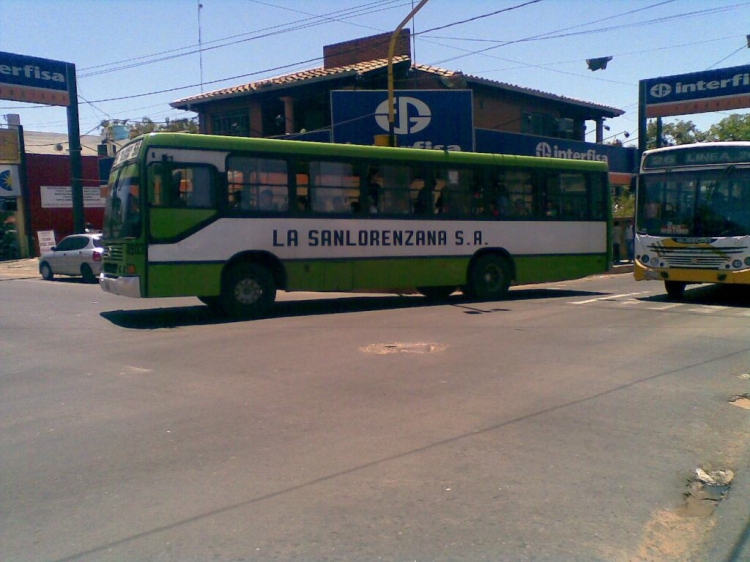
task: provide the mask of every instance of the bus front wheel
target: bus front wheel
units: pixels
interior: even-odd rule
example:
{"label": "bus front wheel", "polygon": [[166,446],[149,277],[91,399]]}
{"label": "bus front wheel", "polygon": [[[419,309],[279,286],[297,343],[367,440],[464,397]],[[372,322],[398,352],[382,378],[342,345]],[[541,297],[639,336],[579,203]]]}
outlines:
{"label": "bus front wheel", "polygon": [[276,295],[276,286],[273,276],[268,270],[261,266],[253,264],[239,264],[232,267],[225,276],[221,296],[221,305],[226,313],[236,318],[253,318],[265,315],[273,305]]}
{"label": "bus front wheel", "polygon": [[670,299],[675,300],[682,300],[686,286],[686,282],[670,281],[665,281],[665,289]]}
{"label": "bus front wheel", "polygon": [[487,254],[478,258],[471,268],[468,278],[468,284],[467,289],[469,296],[483,300],[501,300],[506,298],[510,285],[510,276],[508,264],[505,259],[496,255]]}

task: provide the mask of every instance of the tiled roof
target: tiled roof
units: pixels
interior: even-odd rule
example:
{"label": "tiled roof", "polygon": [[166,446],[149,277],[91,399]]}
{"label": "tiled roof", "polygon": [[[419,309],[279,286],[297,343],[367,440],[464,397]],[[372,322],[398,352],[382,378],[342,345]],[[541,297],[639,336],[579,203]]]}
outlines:
{"label": "tiled roof", "polygon": [[[362,74],[386,68],[388,59],[378,59],[340,67],[330,68],[320,67],[272,78],[204,93],[174,101],[169,105],[179,109],[187,109],[191,103],[200,103],[259,92],[264,90],[295,86],[302,86],[318,80],[324,80],[351,75]],[[584,107],[607,114],[611,117],[622,115],[624,111],[613,107],[514,85],[470,75],[465,75],[461,72],[422,64],[413,64],[412,68],[422,72],[448,78],[460,79],[485,86]],[[393,58],[395,65],[409,60],[408,56],[402,55]]]}
{"label": "tiled roof", "polygon": [[[387,59],[378,59],[345,66],[332,68],[319,67],[281,76],[236,86],[229,87],[180,99],[170,103],[172,107],[185,109],[190,103],[203,102],[225,98],[243,94],[250,94],[267,89],[291,86],[300,86],[315,81],[365,73],[380,69],[387,68],[388,63]],[[408,56],[402,55],[393,58],[394,65],[409,60]]]}
{"label": "tiled roof", "polygon": [[564,103],[588,107],[599,111],[611,113],[611,117],[623,115],[626,111],[616,108],[596,103],[558,95],[530,88],[522,87],[471,75],[464,75],[467,81],[492,87],[543,98],[558,101]]}

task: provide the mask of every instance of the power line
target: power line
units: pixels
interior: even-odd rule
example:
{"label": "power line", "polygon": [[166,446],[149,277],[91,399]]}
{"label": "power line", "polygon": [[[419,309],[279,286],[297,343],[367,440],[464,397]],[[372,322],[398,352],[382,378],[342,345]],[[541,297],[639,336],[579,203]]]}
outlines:
{"label": "power line", "polygon": [[[222,48],[240,43],[257,40],[322,25],[330,21],[340,21],[399,7],[403,4],[403,0],[385,0],[385,2],[374,2],[358,7],[341,10],[320,16],[314,16],[293,22],[289,24],[281,24],[265,28],[252,32],[228,37],[203,43],[204,47],[192,45],[143,56],[86,68],[82,69],[79,78],[85,78],[118,71],[166,61],[194,54]],[[346,17],[339,19],[334,19],[328,16],[342,14]],[[376,5],[379,9],[367,10],[362,8]],[[209,47],[204,46],[216,43],[222,43]],[[111,68],[95,70],[107,66]],[[394,6],[398,2],[402,3]]]}

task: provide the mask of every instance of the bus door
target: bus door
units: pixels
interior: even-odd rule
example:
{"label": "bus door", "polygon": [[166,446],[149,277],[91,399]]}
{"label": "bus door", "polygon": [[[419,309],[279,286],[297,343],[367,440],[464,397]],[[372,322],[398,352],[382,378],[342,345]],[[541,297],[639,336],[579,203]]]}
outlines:
{"label": "bus door", "polygon": [[[164,156],[161,161],[150,163],[148,170],[149,194],[150,200],[148,221],[147,246],[163,244],[174,245],[217,218],[219,211],[219,197],[220,175],[216,167],[211,164],[196,162],[185,163],[176,161]],[[177,288],[177,294],[205,294],[193,285],[197,282],[195,273],[188,271],[189,265],[183,262],[182,265],[164,263],[150,264],[148,274],[148,296],[158,296],[169,286],[169,294],[175,295],[175,283],[183,283],[187,285],[181,290]],[[174,270],[180,267],[186,270],[182,272]]]}

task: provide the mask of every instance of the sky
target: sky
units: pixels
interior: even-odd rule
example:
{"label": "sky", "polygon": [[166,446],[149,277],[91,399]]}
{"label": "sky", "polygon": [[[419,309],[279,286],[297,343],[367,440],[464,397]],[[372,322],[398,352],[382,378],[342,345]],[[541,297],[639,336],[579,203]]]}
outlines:
{"label": "sky", "polygon": [[[172,109],[168,103],[188,96],[322,66],[323,46],[379,33],[392,32],[419,2],[414,0],[0,0],[0,51],[73,63],[77,69],[81,134],[97,134],[102,120],[140,121],[144,116],[156,122],[195,116],[191,113]],[[750,64],[750,0],[488,0],[429,0],[406,26],[414,33],[413,61],[505,83],[622,109],[626,115],[606,121],[605,139],[618,139],[629,145],[637,143],[638,80]],[[66,109],[0,100],[0,126],[7,123],[7,114],[19,114],[25,130],[67,133]],[[703,131],[730,113],[709,113],[676,117],[693,122]],[[605,70],[589,71],[585,59],[613,56]],[[594,141],[593,129],[586,140]]]}

